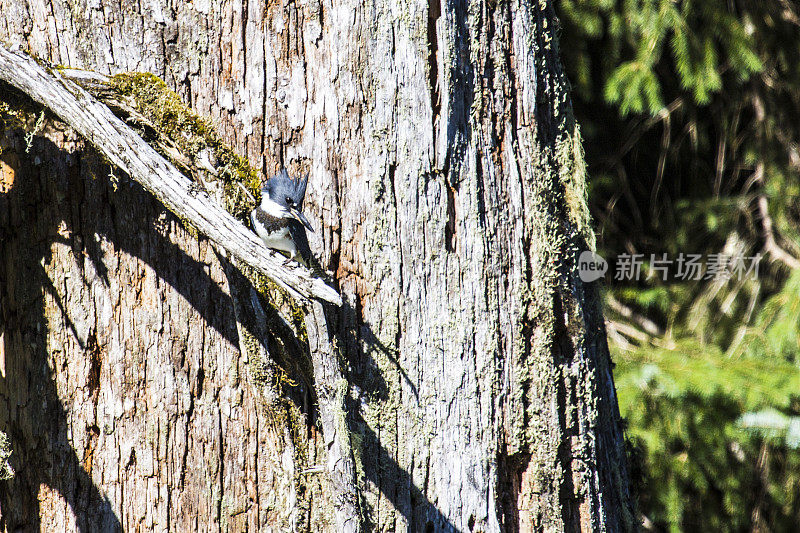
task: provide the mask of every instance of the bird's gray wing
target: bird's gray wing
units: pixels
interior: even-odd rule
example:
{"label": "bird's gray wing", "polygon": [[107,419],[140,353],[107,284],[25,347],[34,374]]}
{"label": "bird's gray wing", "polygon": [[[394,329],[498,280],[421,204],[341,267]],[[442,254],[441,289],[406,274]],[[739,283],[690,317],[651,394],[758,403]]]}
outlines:
{"label": "bird's gray wing", "polygon": [[292,240],[293,240],[301,257],[306,264],[306,266],[310,266],[312,254],[307,236],[306,229],[300,222],[290,218],[288,221],[288,226]]}

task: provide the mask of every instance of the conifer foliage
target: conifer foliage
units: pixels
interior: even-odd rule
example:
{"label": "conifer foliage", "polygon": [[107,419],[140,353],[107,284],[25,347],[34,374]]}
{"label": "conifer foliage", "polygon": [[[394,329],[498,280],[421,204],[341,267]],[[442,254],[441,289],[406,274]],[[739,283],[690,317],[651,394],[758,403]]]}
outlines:
{"label": "conifer foliage", "polygon": [[[599,253],[612,261],[620,254],[643,254],[644,263],[640,280],[606,280],[608,333],[615,359],[621,411],[626,418],[639,489],[639,507],[646,530],[695,531],[793,530],[800,521],[800,209],[800,9],[792,2],[657,0],[560,0],[561,50],[571,82],[576,116],[583,129],[590,184],[589,199],[598,234]],[[763,256],[757,276],[691,280],[649,275],[651,257],[682,254]]]}

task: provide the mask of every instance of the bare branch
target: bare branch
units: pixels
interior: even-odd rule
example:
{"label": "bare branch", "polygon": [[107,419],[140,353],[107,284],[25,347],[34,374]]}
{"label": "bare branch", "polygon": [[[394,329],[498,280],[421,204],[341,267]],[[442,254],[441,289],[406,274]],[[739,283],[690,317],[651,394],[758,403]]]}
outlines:
{"label": "bare branch", "polygon": [[[792,269],[796,269],[800,268],[800,261],[782,248],[778,243],[775,236],[772,219],[769,213],[767,196],[763,193],[758,195],[757,200],[757,205],[762,224],[762,235],[764,239],[764,250],[768,253],[775,259]],[[760,183],[764,183],[764,164],[759,162],[754,173],[755,181]]]}
{"label": "bare branch", "polygon": [[768,210],[768,202],[765,195],[759,195],[757,202],[759,213],[762,221],[763,235],[765,241],[764,250],[778,260],[793,270],[800,268],[800,261],[786,251],[777,243],[774,232],[772,219]]}
{"label": "bare branch", "polygon": [[0,45],[0,80],[12,85],[56,114],[92,144],[105,156],[139,183],[180,218],[188,222],[229,253],[267,276],[297,299],[304,302],[317,299],[341,305],[341,296],[321,279],[313,277],[310,271],[298,264],[284,265],[284,258],[264,246],[262,242],[239,221],[214,203],[206,193],[157,152],[103,104],[78,85],[55,72],[46,70],[27,55],[9,50],[5,45]]}

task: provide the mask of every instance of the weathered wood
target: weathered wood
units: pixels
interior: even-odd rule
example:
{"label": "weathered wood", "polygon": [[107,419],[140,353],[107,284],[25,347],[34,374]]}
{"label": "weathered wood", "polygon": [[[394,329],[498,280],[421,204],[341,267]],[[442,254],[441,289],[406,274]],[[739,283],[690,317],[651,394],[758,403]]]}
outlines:
{"label": "weathered wood", "polygon": [[56,71],[48,71],[24,54],[9,50],[7,46],[0,44],[0,79],[22,91],[33,99],[52,111],[90,142],[112,162],[141,184],[173,212],[230,253],[269,277],[296,298],[305,301],[312,298],[318,298],[341,306],[341,299],[336,291],[299,264],[284,265],[285,259],[275,252],[268,250],[258,238],[228,213],[213,204],[204,190],[183,175],[105,106],[76,84],[65,79]]}
{"label": "weathered wood", "polygon": [[[579,135],[571,116],[566,82],[558,62],[557,27],[550,1],[306,0],[295,2],[220,2],[74,3],[63,0],[0,0],[0,34],[53,63],[105,72],[148,71],[160,76],[218,129],[226,141],[269,172],[293,163],[313,170],[305,210],[320,223],[310,245],[323,266],[335,273],[345,305],[331,312],[329,327],[349,383],[350,431],[366,526],[378,531],[623,531],[637,528],[628,487],[623,440],[597,290],[575,275],[575,253],[591,245]],[[203,528],[338,531],[330,487],[323,471],[325,436],[314,426],[291,424],[294,446],[286,445],[285,433],[265,430],[246,388],[233,386],[239,356],[235,338],[220,338],[218,313],[233,325],[229,306],[195,297],[158,261],[179,259],[178,250],[157,248],[157,257],[147,253],[158,236],[155,230],[136,234],[148,246],[130,246],[121,227],[105,230],[106,262],[111,260],[110,290],[88,272],[63,280],[79,263],[53,235],[65,208],[57,194],[64,180],[46,171],[36,180],[36,158],[54,157],[43,138],[69,147],[50,129],[36,137],[30,155],[15,144],[20,164],[36,187],[11,189],[16,211],[48,221],[37,237],[59,253],[24,256],[24,269],[8,262],[0,268],[0,288],[10,301],[9,361],[27,362],[0,381],[0,398],[11,414],[0,422],[12,438],[17,475],[2,505],[11,527],[25,528],[24,516],[51,513],[53,530],[74,513],[103,509],[102,498],[71,497],[71,483],[108,496],[108,510],[127,529],[194,529]],[[80,161],[69,184],[88,183],[84,197],[77,186],[66,190],[67,224],[85,238],[69,240],[75,257],[92,252],[93,220],[120,216],[120,202],[90,178],[91,154],[68,152],[55,162]],[[73,345],[63,316],[77,321],[80,332],[95,327],[101,392],[96,405],[82,398],[87,354]],[[191,277],[199,292],[219,295],[220,265],[178,229],[169,238],[208,267],[210,274]],[[49,441],[35,434],[47,419],[24,389],[29,382],[42,386],[64,432]],[[116,369],[175,378],[160,389],[132,379],[118,387]],[[49,298],[38,316],[35,294],[50,278],[59,290],[63,312]],[[39,457],[73,458],[72,467],[48,477],[48,465],[16,463]],[[119,326],[99,312],[110,298]],[[29,269],[40,273],[33,287],[19,286]],[[194,384],[195,368],[206,370],[202,393]],[[181,309],[181,320],[165,321],[163,309]],[[129,272],[171,283],[128,281]],[[7,250],[19,254],[23,243],[11,239]],[[91,217],[77,207],[85,202],[98,211]],[[113,407],[118,404],[137,406],[121,415]],[[127,362],[146,352],[146,365]],[[62,350],[33,349],[33,342]],[[12,222],[30,228],[22,215]],[[115,209],[101,207],[106,195]],[[178,491],[175,475],[186,479]],[[122,299],[114,296],[120,278]]]}

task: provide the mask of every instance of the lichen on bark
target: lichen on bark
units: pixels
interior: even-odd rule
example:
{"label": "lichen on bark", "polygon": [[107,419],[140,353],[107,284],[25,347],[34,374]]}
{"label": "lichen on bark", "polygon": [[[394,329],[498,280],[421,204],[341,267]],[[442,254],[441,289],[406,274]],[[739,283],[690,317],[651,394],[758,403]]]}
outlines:
{"label": "lichen on bark", "polygon": [[12,453],[10,440],[5,432],[0,431],[0,481],[4,480],[8,480],[14,477],[14,471],[8,460]]}

